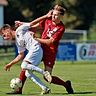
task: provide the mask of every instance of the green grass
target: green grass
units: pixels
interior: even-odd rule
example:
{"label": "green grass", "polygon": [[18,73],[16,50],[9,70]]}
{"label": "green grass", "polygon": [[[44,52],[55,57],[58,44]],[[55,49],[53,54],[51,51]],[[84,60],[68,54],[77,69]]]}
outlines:
{"label": "green grass", "polygon": [[[64,87],[56,85],[46,83],[43,79],[43,78],[40,74],[36,73],[42,80],[45,84],[51,88],[51,94],[47,95],[44,96],[96,96],[96,64],[93,62],[74,62],[76,63],[68,62],[56,62],[56,64],[53,71],[53,75],[57,75],[58,76],[64,80],[66,81],[67,80],[71,80],[72,82],[72,84],[74,88],[75,94],[71,95],[67,94],[67,93]],[[9,83],[12,78],[20,76],[19,75],[20,69],[20,65],[18,64],[13,66],[10,71],[6,72],[3,69],[4,65],[8,63],[12,58],[15,58],[13,57],[8,56],[8,57],[3,56],[5,57],[0,57],[0,96],[9,96],[5,94],[7,93],[5,92],[10,92],[11,90],[9,84]],[[38,86],[31,81],[32,80],[27,79],[27,80],[24,87],[23,91],[23,95],[10,95],[13,96],[41,96],[39,95],[41,91],[41,90]],[[42,62],[40,66],[42,69],[43,65]]]}

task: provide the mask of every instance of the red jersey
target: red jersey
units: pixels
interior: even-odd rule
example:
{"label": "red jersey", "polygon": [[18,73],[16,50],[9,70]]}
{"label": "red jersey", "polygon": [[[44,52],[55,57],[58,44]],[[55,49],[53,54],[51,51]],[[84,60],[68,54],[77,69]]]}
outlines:
{"label": "red jersey", "polygon": [[61,38],[64,32],[65,28],[63,23],[61,21],[59,24],[55,25],[53,24],[51,18],[48,19],[46,19],[42,22],[40,22],[40,27],[43,27],[44,29],[44,30],[41,37],[42,39],[46,39],[53,38],[54,39],[54,43],[50,45],[42,44],[41,43],[42,46],[44,55],[43,56],[44,61],[48,60],[47,61],[49,60],[49,62],[55,61],[57,50],[59,42],[59,41]]}

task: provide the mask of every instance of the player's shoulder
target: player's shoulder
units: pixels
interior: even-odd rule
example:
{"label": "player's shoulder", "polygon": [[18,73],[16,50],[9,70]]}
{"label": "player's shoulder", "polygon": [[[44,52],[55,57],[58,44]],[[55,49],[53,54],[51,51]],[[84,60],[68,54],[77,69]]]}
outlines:
{"label": "player's shoulder", "polygon": [[52,22],[52,18],[50,17],[51,18],[47,18],[46,21],[48,22]]}
{"label": "player's shoulder", "polygon": [[26,24],[25,26],[24,24],[20,26],[16,29],[17,31],[25,29],[26,27],[25,28]]}
{"label": "player's shoulder", "polygon": [[20,32],[24,33],[28,31],[29,28],[28,25],[24,24],[20,26],[16,29],[17,34],[19,32]]}
{"label": "player's shoulder", "polygon": [[60,20],[60,24],[59,22],[60,26],[65,27],[64,23],[61,21]]}
{"label": "player's shoulder", "polygon": [[57,24],[57,27],[60,29],[65,30],[65,24],[64,26],[63,22],[59,22],[61,23]]}

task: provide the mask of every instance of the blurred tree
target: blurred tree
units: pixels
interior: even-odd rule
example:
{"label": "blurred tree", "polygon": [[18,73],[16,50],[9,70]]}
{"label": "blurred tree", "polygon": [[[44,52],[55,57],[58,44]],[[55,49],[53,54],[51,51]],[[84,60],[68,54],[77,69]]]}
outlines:
{"label": "blurred tree", "polygon": [[4,23],[8,23],[12,25],[13,25],[15,20],[22,20],[20,21],[24,20],[24,17],[21,13],[19,9],[19,6],[21,6],[19,0],[9,0],[8,2],[8,6],[5,7],[4,14],[5,14],[4,17],[5,15],[4,19]]}
{"label": "blurred tree", "polygon": [[30,21],[48,12],[48,11],[51,7],[51,4],[52,0],[8,0],[8,5],[9,6],[5,7],[5,14],[4,12],[5,16],[5,23],[8,23],[12,25],[13,23],[14,25],[14,21],[17,20],[26,21]]}
{"label": "blurred tree", "polygon": [[[64,22],[66,26],[66,28],[71,28],[80,29],[84,29],[88,30],[90,26],[92,23],[94,16],[95,12],[96,13],[95,9],[96,11],[96,0],[86,0],[88,1],[84,0],[62,0],[67,8],[67,11],[64,18]],[[58,1],[60,0],[55,0]]]}
{"label": "blurred tree", "polygon": [[96,0],[86,0],[88,1],[84,0],[8,0],[8,5],[9,6],[5,7],[5,23],[14,24],[14,21],[17,20],[26,21],[30,21],[42,15],[47,13],[53,5],[54,3],[62,1],[64,4],[64,5],[67,9],[67,11],[66,12],[63,20],[66,27],[66,28],[75,29],[79,29],[90,30],[88,31],[95,29],[92,27],[96,25],[96,23],[93,23],[93,21],[96,22],[96,19],[94,19],[96,15]]}
{"label": "blurred tree", "polygon": [[91,24],[93,23],[91,22],[93,22],[96,11],[95,12],[96,8],[96,0],[86,0],[88,1],[84,0],[81,0],[81,1],[78,7],[76,7],[76,9],[79,14],[79,16],[82,16],[82,19],[80,19],[84,22],[79,26],[76,28],[83,29],[89,29]]}
{"label": "blurred tree", "polygon": [[[94,40],[96,40],[95,37],[96,39],[96,32],[95,34],[96,28],[96,10],[95,12],[96,8],[96,0],[86,0],[88,1],[84,0],[62,0],[65,5],[67,8],[67,10],[64,17],[64,21],[66,28],[73,29],[74,29],[88,30],[88,35],[89,39]],[[59,1],[61,0],[57,0],[54,2]]]}
{"label": "blurred tree", "polygon": [[89,30],[89,36],[88,36],[90,40],[95,41],[96,39],[96,12],[92,23]]}

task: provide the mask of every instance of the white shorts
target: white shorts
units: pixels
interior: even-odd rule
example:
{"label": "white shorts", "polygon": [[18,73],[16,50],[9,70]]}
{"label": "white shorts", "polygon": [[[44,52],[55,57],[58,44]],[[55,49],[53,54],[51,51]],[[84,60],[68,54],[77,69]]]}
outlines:
{"label": "white shorts", "polygon": [[38,47],[38,48],[34,50],[35,49],[29,50],[29,51],[23,61],[27,61],[31,63],[33,65],[39,66],[37,65],[39,65],[41,61],[43,56],[43,52],[41,47]]}

